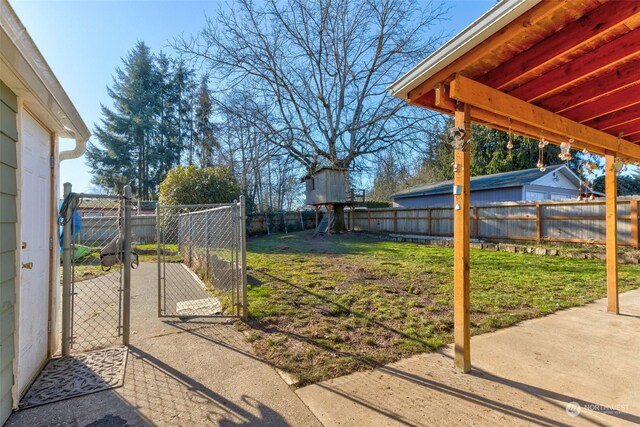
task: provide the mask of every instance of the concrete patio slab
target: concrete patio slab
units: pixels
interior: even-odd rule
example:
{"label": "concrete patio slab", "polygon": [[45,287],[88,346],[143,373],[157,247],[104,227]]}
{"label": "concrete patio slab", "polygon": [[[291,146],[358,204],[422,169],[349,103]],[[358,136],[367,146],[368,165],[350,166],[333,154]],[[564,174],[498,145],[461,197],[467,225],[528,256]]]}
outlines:
{"label": "concrete patio slab", "polygon": [[572,425],[640,425],[640,289],[620,296],[623,315],[606,314],[606,300],[601,300],[583,307],[571,309],[492,333],[473,337],[471,343],[473,369],[471,374],[464,374],[453,368],[451,345],[438,352],[419,355],[369,372],[361,372],[299,389],[297,393],[324,425],[356,426],[369,425],[383,426],[400,425]]}
{"label": "concrete patio slab", "polygon": [[132,273],[132,336],[127,368],[123,387],[17,412],[7,421],[7,426],[203,426],[269,425],[314,426],[319,424],[316,418],[279,376],[273,368],[254,356],[242,333],[229,324],[204,320],[184,322],[157,318],[156,264],[143,263]]}

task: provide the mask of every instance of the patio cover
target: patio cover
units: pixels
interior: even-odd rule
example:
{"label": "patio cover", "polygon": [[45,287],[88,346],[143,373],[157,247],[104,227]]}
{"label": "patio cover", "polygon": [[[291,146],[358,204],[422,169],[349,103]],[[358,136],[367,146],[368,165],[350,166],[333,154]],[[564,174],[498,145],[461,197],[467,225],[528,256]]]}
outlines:
{"label": "patio cover", "polygon": [[[616,163],[621,161],[634,162],[640,160],[640,13],[640,1],[573,0],[569,1],[503,0],[389,87],[391,93],[415,105],[455,116],[455,126],[460,129],[455,151],[454,174],[454,213],[455,365],[466,371],[470,371],[469,332],[469,176],[470,166],[469,145],[471,121],[536,139],[543,138],[554,144],[571,141],[573,148],[605,156],[608,312],[618,313],[616,182]],[[637,206],[632,209],[631,218],[638,215]],[[636,219],[631,232],[638,234]]]}

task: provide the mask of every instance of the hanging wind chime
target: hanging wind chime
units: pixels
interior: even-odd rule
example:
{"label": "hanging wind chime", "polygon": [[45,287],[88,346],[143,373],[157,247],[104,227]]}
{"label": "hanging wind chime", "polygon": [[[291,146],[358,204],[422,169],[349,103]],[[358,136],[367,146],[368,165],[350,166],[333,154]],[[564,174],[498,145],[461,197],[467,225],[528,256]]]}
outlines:
{"label": "hanging wind chime", "polygon": [[509,158],[513,157],[512,156],[512,150],[514,146],[513,143],[513,137],[511,125],[511,120],[510,118],[508,119],[509,123],[509,129],[507,146],[506,146],[509,152]]}
{"label": "hanging wind chime", "polygon": [[543,172],[547,169],[544,163],[544,149],[549,143],[548,141],[544,139],[542,135],[541,134],[540,139],[538,145],[539,150],[538,157],[538,162],[536,166],[537,167],[539,168],[541,172]]}

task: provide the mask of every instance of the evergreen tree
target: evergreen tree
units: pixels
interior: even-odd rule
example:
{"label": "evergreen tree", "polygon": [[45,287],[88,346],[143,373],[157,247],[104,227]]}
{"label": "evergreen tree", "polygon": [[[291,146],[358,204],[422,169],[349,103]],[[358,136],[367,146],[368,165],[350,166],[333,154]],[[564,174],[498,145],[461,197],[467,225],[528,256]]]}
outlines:
{"label": "evergreen tree", "polygon": [[214,148],[220,148],[214,136],[214,127],[211,121],[212,107],[212,103],[210,94],[207,83],[207,76],[202,77],[198,92],[197,104],[195,109],[196,121],[196,127],[195,144],[198,150],[200,159],[200,165],[204,167],[213,166],[213,152]]}
{"label": "evergreen tree", "polygon": [[175,67],[175,72],[173,78],[173,83],[177,101],[177,113],[176,122],[177,142],[182,152],[187,154],[186,163],[193,164],[193,154],[195,150],[194,144],[195,136],[195,101],[197,98],[197,85],[194,77],[195,73],[192,69],[186,67],[183,61],[179,61]]}
{"label": "evergreen tree", "polygon": [[[539,159],[539,152],[538,141],[512,134],[511,139],[513,146],[512,150],[508,150],[509,133],[480,125],[472,124],[471,154],[471,176],[478,176],[527,169],[536,167]],[[454,125],[450,119],[435,131],[435,136],[431,137],[428,143],[427,153],[423,159],[421,166],[413,178],[409,180],[409,184],[417,184],[434,182],[453,179],[452,163],[453,159],[453,150],[450,142],[451,138],[448,134],[448,128]],[[550,144],[543,149],[543,162],[545,166],[556,165],[564,162],[558,157],[560,150],[558,146]],[[578,151],[572,151],[573,159],[567,165],[580,176],[580,163],[585,156]]]}
{"label": "evergreen tree", "polygon": [[94,134],[99,144],[90,144],[87,151],[88,165],[94,170],[93,183],[110,191],[119,192],[124,184],[131,184],[134,195],[142,199],[149,199],[155,196],[159,184],[164,178],[167,172],[179,162],[181,147],[175,135],[176,98],[171,80],[173,74],[171,60],[162,54],[157,58],[143,42],[138,42],[123,61],[123,67],[117,69],[112,86],[107,91],[113,102],[113,109],[102,105],[101,109],[103,117],[100,125],[95,125]]}

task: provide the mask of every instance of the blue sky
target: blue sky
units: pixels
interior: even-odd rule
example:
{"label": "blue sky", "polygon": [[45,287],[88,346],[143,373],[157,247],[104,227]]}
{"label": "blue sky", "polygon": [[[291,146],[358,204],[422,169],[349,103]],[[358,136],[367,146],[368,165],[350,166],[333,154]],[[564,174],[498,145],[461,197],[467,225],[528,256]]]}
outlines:
{"label": "blue sky", "polygon": [[[204,25],[206,14],[213,15],[225,2],[213,0],[209,1],[131,0],[130,1],[94,0],[75,1],[62,0],[9,0],[13,7],[76,107],[90,130],[100,119],[100,104],[111,105],[106,88],[111,85],[115,68],[121,65],[122,59],[139,39],[148,44],[154,52],[161,50],[171,53],[170,43],[176,36],[196,34]],[[495,0],[455,0],[445,2],[450,8],[450,19],[442,23],[440,29],[452,36],[467,26],[495,4]],[[90,191],[90,172],[83,158],[61,163],[61,183],[72,182],[75,191]],[[62,150],[72,145],[71,141],[62,141]]]}

